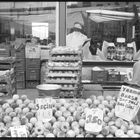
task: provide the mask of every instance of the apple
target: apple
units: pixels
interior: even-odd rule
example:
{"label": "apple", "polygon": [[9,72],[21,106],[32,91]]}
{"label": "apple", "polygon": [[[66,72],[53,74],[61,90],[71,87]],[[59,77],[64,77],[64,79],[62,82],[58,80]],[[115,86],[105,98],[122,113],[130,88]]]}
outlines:
{"label": "apple", "polygon": [[71,129],[67,131],[66,136],[67,137],[75,137],[76,136],[74,130],[71,130]]}

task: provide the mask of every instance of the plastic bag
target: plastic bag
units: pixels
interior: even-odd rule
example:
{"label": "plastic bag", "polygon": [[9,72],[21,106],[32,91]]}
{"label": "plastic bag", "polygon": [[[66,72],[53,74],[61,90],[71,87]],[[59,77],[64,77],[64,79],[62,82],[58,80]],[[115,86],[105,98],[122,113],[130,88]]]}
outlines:
{"label": "plastic bag", "polygon": [[110,42],[104,41],[103,40],[102,50],[102,54],[103,54],[106,59],[107,57],[107,51],[108,43]]}

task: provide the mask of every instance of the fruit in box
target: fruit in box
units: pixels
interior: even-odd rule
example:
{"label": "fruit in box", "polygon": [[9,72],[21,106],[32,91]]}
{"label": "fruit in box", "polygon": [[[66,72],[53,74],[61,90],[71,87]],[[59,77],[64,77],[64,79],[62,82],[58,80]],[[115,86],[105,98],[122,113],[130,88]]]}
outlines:
{"label": "fruit in box", "polygon": [[[92,98],[84,99],[78,99],[77,101],[71,100],[68,101],[64,99],[59,100],[56,100],[55,105],[57,108],[54,107],[53,111],[53,117],[50,122],[44,122],[46,123],[38,122],[38,121],[36,117],[36,113],[35,102],[29,100],[26,96],[22,96],[22,98],[18,96],[14,96],[14,98],[6,103],[3,103],[0,109],[1,111],[1,115],[4,117],[1,117],[0,127],[5,128],[6,133],[0,135],[5,136],[10,136],[8,128],[11,126],[24,125],[26,125],[28,132],[28,136],[31,137],[33,136],[38,137],[94,137],[92,136],[101,137],[139,137],[140,135],[140,125],[136,124],[136,122],[132,121],[128,122],[121,119],[115,116],[115,112],[114,108],[111,107],[107,104],[111,104],[114,107],[116,100],[109,96],[105,98],[101,96],[97,97],[92,96]],[[100,108],[104,109],[104,118],[103,127],[102,131],[98,134],[95,135],[86,133],[85,128],[84,130],[85,122],[85,115],[89,108],[91,108],[94,103]]]}

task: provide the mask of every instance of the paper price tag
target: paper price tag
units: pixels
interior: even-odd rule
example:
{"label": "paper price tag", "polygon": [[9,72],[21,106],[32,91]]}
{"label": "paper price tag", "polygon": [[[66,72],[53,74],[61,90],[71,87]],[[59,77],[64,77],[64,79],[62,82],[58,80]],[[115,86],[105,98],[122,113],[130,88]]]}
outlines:
{"label": "paper price tag", "polygon": [[103,115],[103,111],[102,110],[98,108],[93,108],[95,109],[89,109],[86,114],[86,117],[85,130],[91,133],[97,133],[101,131],[102,129]]}
{"label": "paper price tag", "polygon": [[116,116],[126,120],[129,121],[133,120],[137,113],[140,107],[140,95],[139,97],[140,90],[126,86],[122,86],[120,91],[119,96],[117,100],[117,102],[115,108],[115,112]]}
{"label": "paper price tag", "polygon": [[10,128],[11,132],[11,136],[14,137],[27,137],[27,133],[26,126],[24,125],[20,125],[22,126],[15,126]]}
{"label": "paper price tag", "polygon": [[39,120],[43,122],[50,121],[52,118],[52,112],[53,114],[52,110],[53,104],[52,98],[44,98],[46,99],[39,98],[41,99],[36,99],[37,114],[38,121]]}

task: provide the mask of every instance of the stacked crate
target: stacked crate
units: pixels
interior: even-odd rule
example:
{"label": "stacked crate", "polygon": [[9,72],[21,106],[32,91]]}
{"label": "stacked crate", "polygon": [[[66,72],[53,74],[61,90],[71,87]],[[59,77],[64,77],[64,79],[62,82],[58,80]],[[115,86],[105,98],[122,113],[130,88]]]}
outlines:
{"label": "stacked crate", "polygon": [[40,47],[38,45],[31,43],[27,43],[26,46],[26,88],[36,88],[36,87],[40,82]]}
{"label": "stacked crate", "polygon": [[46,81],[45,79],[44,83],[54,84],[58,84],[62,86],[61,90],[60,97],[65,98],[73,98],[80,97],[81,85],[81,78],[82,60],[82,51],[80,50],[74,50],[69,48],[63,47],[55,47],[57,48],[53,48],[50,53],[50,59],[48,65],[48,69],[46,77]]}
{"label": "stacked crate", "polygon": [[0,57],[10,57],[10,55],[11,45],[7,43],[1,43],[0,46]]}
{"label": "stacked crate", "polygon": [[9,96],[10,94],[10,96],[17,93],[16,90],[16,82],[15,67],[15,57],[1,57],[0,60],[0,91],[1,95],[5,96]]}
{"label": "stacked crate", "polygon": [[25,87],[25,42],[24,40],[20,40],[16,42],[14,48],[15,48],[16,62],[16,77],[17,85],[17,89],[24,89]]}

